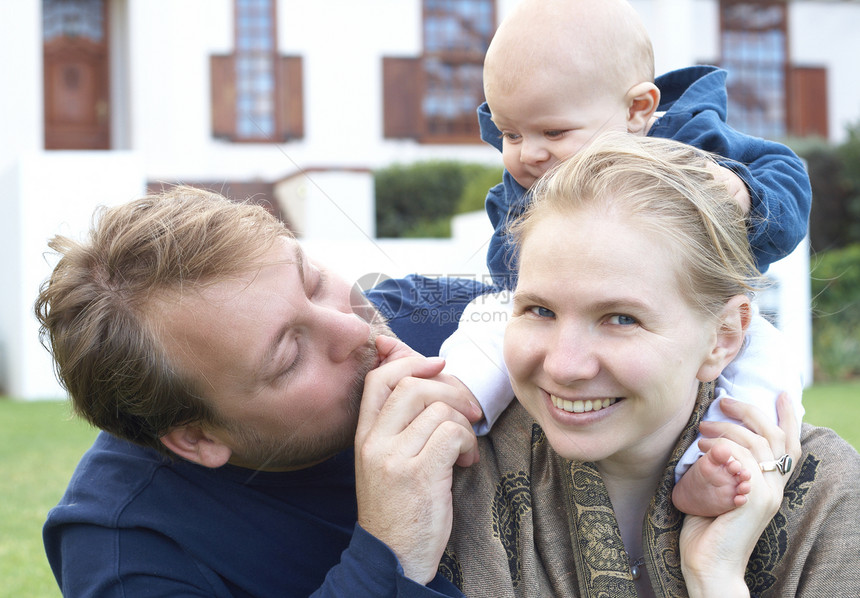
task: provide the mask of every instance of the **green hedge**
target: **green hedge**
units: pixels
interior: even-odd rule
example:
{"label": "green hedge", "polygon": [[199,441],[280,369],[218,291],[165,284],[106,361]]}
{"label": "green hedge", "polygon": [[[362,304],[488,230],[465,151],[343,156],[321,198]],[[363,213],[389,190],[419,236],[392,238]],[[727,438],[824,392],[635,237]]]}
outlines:
{"label": "green hedge", "polygon": [[450,219],[455,214],[468,211],[483,209],[483,201],[490,186],[501,181],[502,169],[478,164],[449,161],[427,161],[407,165],[397,164],[375,171],[376,223],[378,237],[450,237]]}
{"label": "green hedge", "polygon": [[811,259],[811,279],[813,318],[813,351],[816,382],[844,380],[860,376],[860,242],[844,248],[815,254]]}
{"label": "green hedge", "polygon": [[806,160],[813,196],[809,225],[811,246],[814,251],[824,251],[841,248],[860,241],[860,122],[846,127],[846,139],[837,146],[820,139],[796,139],[789,142],[793,149]]}

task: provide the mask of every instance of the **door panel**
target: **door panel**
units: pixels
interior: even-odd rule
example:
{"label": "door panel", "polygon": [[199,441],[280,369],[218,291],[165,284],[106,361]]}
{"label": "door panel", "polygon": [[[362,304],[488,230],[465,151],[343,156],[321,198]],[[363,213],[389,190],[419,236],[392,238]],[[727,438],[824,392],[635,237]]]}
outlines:
{"label": "door panel", "polygon": [[110,149],[110,119],[107,35],[103,24],[107,22],[106,6],[103,0],[45,0],[43,4],[44,30],[44,67],[45,149]]}

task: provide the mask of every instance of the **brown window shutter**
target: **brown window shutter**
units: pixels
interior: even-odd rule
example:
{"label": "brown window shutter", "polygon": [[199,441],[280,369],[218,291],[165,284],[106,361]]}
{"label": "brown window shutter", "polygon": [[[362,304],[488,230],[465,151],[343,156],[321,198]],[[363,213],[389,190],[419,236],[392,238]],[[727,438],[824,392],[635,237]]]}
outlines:
{"label": "brown window shutter", "polygon": [[421,80],[422,66],[420,58],[405,58],[383,57],[383,125],[385,138],[419,138],[422,127],[420,101],[422,90]]}
{"label": "brown window shutter", "polygon": [[277,62],[276,83],[277,87],[276,96],[276,120],[278,129],[277,134],[280,140],[299,139],[304,136],[303,95],[303,65],[301,56],[279,56]]}
{"label": "brown window shutter", "polygon": [[788,106],[788,131],[790,135],[800,137],[819,136],[827,140],[829,131],[828,117],[827,70],[822,67],[790,67],[789,72],[789,87],[787,100]]}
{"label": "brown window shutter", "polygon": [[210,57],[212,117],[213,136],[217,138],[235,139],[236,134],[236,86],[235,61],[232,55],[220,56],[214,55]]}

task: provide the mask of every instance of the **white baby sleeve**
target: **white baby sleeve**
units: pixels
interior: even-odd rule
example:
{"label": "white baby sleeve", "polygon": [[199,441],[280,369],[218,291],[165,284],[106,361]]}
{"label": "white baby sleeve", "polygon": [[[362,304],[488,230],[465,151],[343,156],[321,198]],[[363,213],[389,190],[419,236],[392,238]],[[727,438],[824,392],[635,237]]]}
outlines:
{"label": "white baby sleeve", "polygon": [[499,416],[514,398],[503,356],[504,331],[512,312],[510,291],[478,296],[464,310],[457,329],[441,346],[440,354],[446,361],[444,372],[457,377],[467,386],[483,409],[484,418],[473,426],[477,435],[486,434]]}

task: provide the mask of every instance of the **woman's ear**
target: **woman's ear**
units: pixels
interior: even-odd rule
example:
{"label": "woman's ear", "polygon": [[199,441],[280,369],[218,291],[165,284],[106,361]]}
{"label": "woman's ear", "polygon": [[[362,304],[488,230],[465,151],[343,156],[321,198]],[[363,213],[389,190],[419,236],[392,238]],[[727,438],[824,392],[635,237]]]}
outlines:
{"label": "woman's ear", "polygon": [[178,456],[187,460],[207,467],[214,468],[220,467],[228,462],[232,454],[232,449],[225,444],[222,440],[198,424],[190,424],[171,428],[160,440],[167,448]]}
{"label": "woman's ear", "polygon": [[659,90],[654,83],[648,82],[643,82],[635,85],[628,91],[626,97],[628,108],[627,125],[627,129],[629,133],[644,135],[648,131],[649,124],[659,105],[661,95]]}
{"label": "woman's ear", "polygon": [[714,342],[710,352],[701,366],[697,375],[697,379],[703,382],[708,382],[716,379],[722,371],[737,355],[743,346],[745,333],[750,324],[751,316],[751,307],[749,298],[743,295],[737,295],[728,301],[720,314]]}

